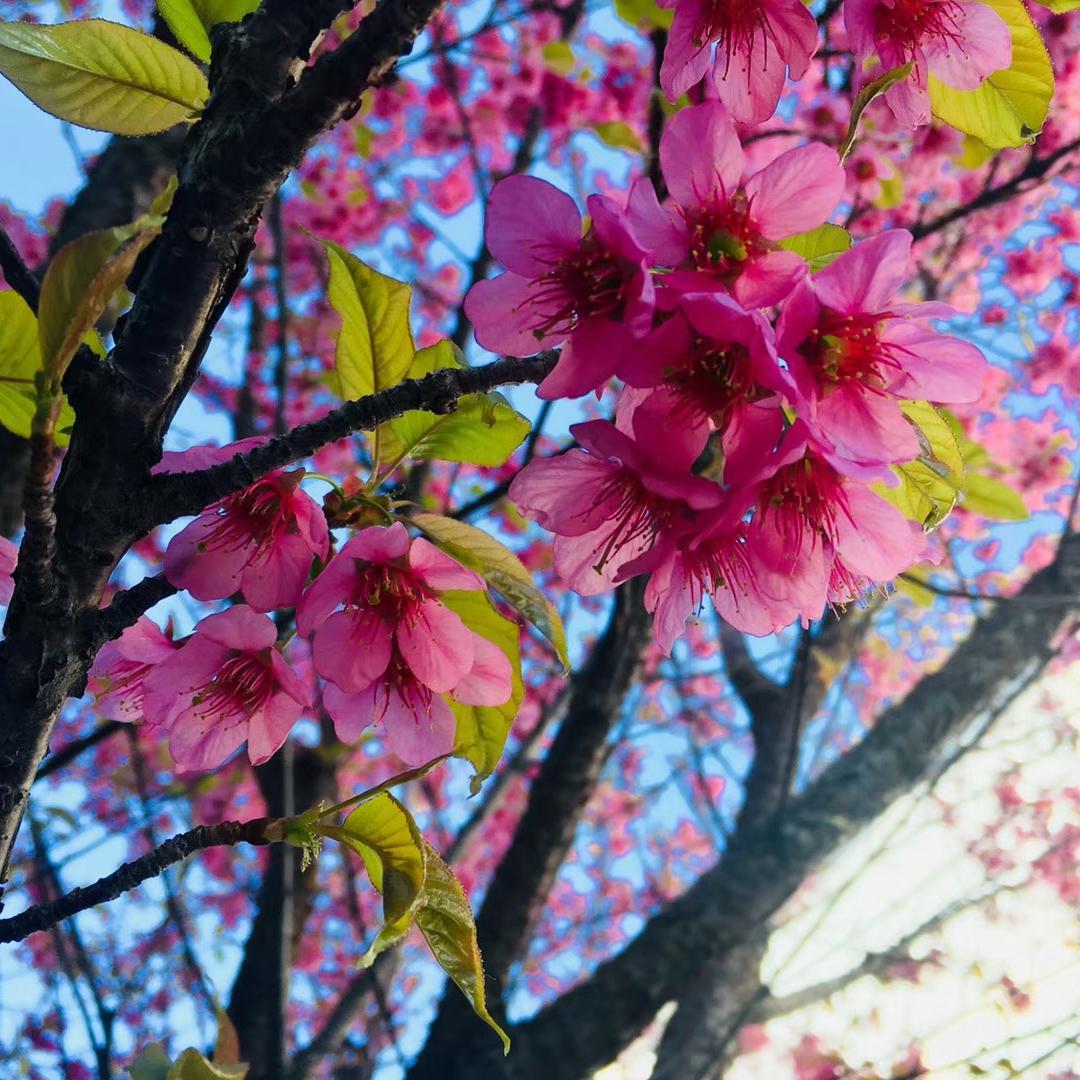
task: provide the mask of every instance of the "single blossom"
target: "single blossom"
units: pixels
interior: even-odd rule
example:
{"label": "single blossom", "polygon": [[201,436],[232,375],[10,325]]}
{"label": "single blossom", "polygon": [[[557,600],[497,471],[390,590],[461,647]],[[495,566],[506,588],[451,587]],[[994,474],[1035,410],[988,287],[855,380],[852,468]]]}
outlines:
{"label": "single blossom", "polygon": [[500,705],[513,693],[510,662],[498,647],[471,630],[438,597],[446,590],[485,590],[483,579],[422,538],[411,539],[400,521],[388,527],[371,527],[355,535],[331,561],[304,596],[297,609],[297,629],[305,636],[314,633],[313,658],[316,669],[330,684],[324,693],[324,702],[342,741],[353,742],[370,722],[381,721],[393,750],[408,761],[428,760],[452,748],[454,730],[446,693],[467,704]]}
{"label": "single blossom", "polygon": [[[760,484],[748,542],[755,547],[763,564],[771,568],[770,591],[809,621],[822,617],[826,601],[844,603],[861,595],[869,584],[889,582],[916,561],[924,547],[920,529],[860,480],[844,471],[846,463],[814,440],[806,425],[798,420],[783,437],[776,452],[752,464],[749,454],[735,467],[744,473],[753,472]],[[774,414],[765,418],[762,427],[779,433],[780,419]]]}
{"label": "single blossom", "polygon": [[89,672],[88,689],[97,697],[99,710],[108,718],[125,722],[138,722],[143,720],[143,687],[146,677],[153,668],[172,657],[179,646],[148,617],[142,616],[135,624],[127,628],[118,639],[107,643],[99,652]]}
{"label": "single blossom", "polygon": [[1009,67],[1012,61],[1012,43],[1008,25],[989,4],[965,0],[844,0],[845,25],[858,63],[863,64],[875,55],[885,71],[911,63],[914,67],[909,77],[886,92],[885,99],[898,122],[913,128],[930,122],[929,77],[957,90],[974,90],[992,73]]}
{"label": "single blossom", "polygon": [[17,563],[18,549],[16,545],[4,537],[0,537],[0,605],[5,605],[9,603],[14,589],[13,574]]}
{"label": "single blossom", "polygon": [[[366,727],[375,722],[382,726],[390,750],[408,764],[419,765],[452,751],[456,732],[456,719],[445,694],[437,694],[419,680],[400,655],[393,658],[383,675],[361,691],[350,693],[328,681],[323,693],[323,703],[334,724],[337,735],[345,743],[354,743]],[[449,696],[463,704],[482,706],[504,705],[512,693],[512,672],[509,660],[500,648],[480,635],[473,635],[473,664],[468,674],[455,685]]]}
{"label": "single blossom", "polygon": [[660,74],[660,83],[669,100],[674,102],[703,78],[711,67],[716,92],[738,122],[757,125],[772,117],[785,84],[787,70],[795,80],[804,76],[818,43],[818,26],[802,0],[660,0],[661,6],[675,9]]}
{"label": "single blossom", "polygon": [[[581,595],[593,595],[609,590],[617,581],[650,570],[657,557],[657,545],[680,533],[696,512],[719,505],[725,496],[718,484],[688,472],[695,453],[685,447],[654,438],[641,442],[610,422],[597,420],[570,426],[570,431],[581,447],[558,457],[532,461],[512,482],[509,493],[523,515],[556,534],[553,547],[555,568],[568,585]],[[634,423],[635,435],[643,430]]]}
{"label": "single blossom", "polygon": [[661,168],[674,205],[659,206],[652,185],[642,180],[633,185],[627,214],[635,233],[662,264],[676,269],[661,278],[666,286],[687,293],[726,289],[745,307],[769,306],[780,302],[808,272],[803,258],[778,246],[780,240],[821,226],[843,196],[846,180],[834,149],[814,142],[785,152],[743,182],[746,158],[730,117],[721,102],[710,101],[679,111],[667,125],[660,146]]}
{"label": "single blossom", "polygon": [[790,369],[796,388],[796,406],[818,442],[854,463],[871,466],[910,461],[920,454],[919,438],[898,404],[903,399],[925,399],[944,404],[973,402],[980,395],[987,364],[978,347],[932,329],[928,320],[953,315],[952,308],[936,303],[902,303],[895,300],[908,275],[912,237],[904,230],[893,230],[857,244],[809,280],[802,282],[785,303],[777,328],[779,350]]}
{"label": "single blossom", "polygon": [[279,749],[303,711],[311,706],[309,691],[275,647],[277,630],[270,617],[239,605],[201,620],[192,636],[170,657],[155,665],[143,678],[142,701],[145,720],[168,730],[170,754],[183,770],[206,770],[218,767],[246,741],[252,764],[263,764]]}
{"label": "single blossom", "polygon": [[488,205],[485,232],[487,247],[507,272],[473,286],[464,303],[480,346],[495,352],[524,357],[564,342],[557,366],[538,388],[542,398],[577,397],[601,386],[614,374],[616,358],[651,329],[655,290],[650,272],[651,255],[633,235],[624,211],[606,196],[592,195],[587,202],[591,225],[583,236],[581,215],[571,198],[548,183],[533,177],[513,176],[496,183]]}
{"label": "single blossom", "polygon": [[[249,487],[208,508],[171,540],[165,554],[165,573],[170,582],[201,600],[223,599],[239,591],[251,608],[264,612],[295,605],[309,576],[314,556],[324,559],[329,552],[329,532],[322,509],[299,486],[305,470],[278,471],[261,479]],[[265,440],[255,438],[223,448],[198,447],[182,455],[168,455],[157,471],[180,472],[211,466]]]}

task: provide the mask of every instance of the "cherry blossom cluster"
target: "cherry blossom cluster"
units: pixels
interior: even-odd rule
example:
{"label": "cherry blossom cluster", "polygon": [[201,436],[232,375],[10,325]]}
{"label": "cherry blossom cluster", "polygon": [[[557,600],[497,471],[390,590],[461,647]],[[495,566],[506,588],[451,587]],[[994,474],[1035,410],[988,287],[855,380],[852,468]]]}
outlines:
{"label": "cherry blossom cluster", "polygon": [[[486,589],[483,579],[422,538],[411,538],[402,522],[362,529],[329,558],[331,542],[325,512],[300,486],[304,470],[278,471],[207,509],[172,539],[164,556],[168,580],[203,602],[239,596],[244,602],[203,618],[184,642],[173,641],[146,616],[101,650],[91,672],[91,685],[107,715],[122,721],[139,721],[167,737],[172,758],[185,771],[218,768],[245,743],[252,764],[267,762],[279,749],[301,716],[315,708],[310,679],[297,673],[280,648],[278,628],[268,612],[295,607],[297,632],[310,640],[313,669],[323,678],[320,703],[342,741],[353,744],[371,723],[381,723],[389,748],[406,762],[420,764],[452,751],[456,724],[446,695],[465,705],[502,705],[512,696],[511,662],[498,647],[473,631],[441,599],[446,591]],[[183,472],[220,462],[264,440],[256,437],[221,448],[204,446],[165,455],[158,472]],[[309,587],[313,563],[322,570]]]}
{"label": "cherry blossom cluster", "polygon": [[569,585],[586,596],[648,573],[647,601],[659,646],[668,653],[690,615],[709,595],[724,619],[741,630],[762,636],[859,596],[869,583],[889,581],[916,560],[924,548],[922,531],[870,487],[895,482],[890,466],[912,461],[922,453],[919,434],[902,411],[903,401],[970,402],[979,396],[985,361],[976,346],[934,330],[931,322],[953,314],[945,304],[905,304],[898,295],[909,273],[911,235],[896,229],[856,245],[815,274],[782,240],[822,227],[843,196],[844,176],[834,151],[818,143],[795,147],[747,178],[744,151],[727,107],[715,100],[683,109],[669,121],[659,148],[668,199],[661,205],[647,180],[634,184],[623,207],[609,196],[591,196],[587,229],[570,197],[536,178],[514,177],[497,184],[488,209],[487,245],[507,271],[474,287],[465,303],[481,346],[518,356],[562,344],[558,365],[538,391],[549,400],[600,391],[614,376],[624,383],[614,421],[595,420],[570,428],[579,446],[562,456],[531,462],[514,481],[509,492],[523,514],[555,533],[554,566]]}

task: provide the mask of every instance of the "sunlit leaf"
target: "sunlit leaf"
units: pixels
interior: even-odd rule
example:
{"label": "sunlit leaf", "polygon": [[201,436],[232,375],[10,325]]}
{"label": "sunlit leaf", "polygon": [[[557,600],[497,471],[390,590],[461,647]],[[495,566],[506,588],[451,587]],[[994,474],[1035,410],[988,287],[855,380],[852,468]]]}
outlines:
{"label": "sunlit leaf", "polygon": [[476,771],[471,783],[473,794],[478,791],[483,780],[494,771],[501,757],[508,736],[524,695],[524,685],[522,680],[518,626],[495,611],[486,594],[480,591],[449,591],[442,594],[442,602],[459,616],[469,629],[497,645],[509,659],[513,675],[512,693],[509,701],[499,706],[472,706],[448,699],[457,721],[454,753],[470,762]]}
{"label": "sunlit leaf", "polygon": [[931,458],[945,467],[957,482],[962,480],[966,470],[958,438],[945,416],[926,401],[904,401],[901,405],[902,410],[919,434],[924,456]]}
{"label": "sunlit leaf", "polygon": [[491,1026],[503,1042],[504,1052],[509,1052],[510,1040],[506,1033],[494,1020],[487,1009],[482,961],[478,946],[475,924],[464,889],[449,867],[426,841],[424,847],[426,870],[423,903],[416,914],[416,921],[439,965],[466,996],[478,1016]]}
{"label": "sunlit leaf", "polygon": [[1054,91],[1054,76],[1049,56],[1038,32],[1021,0],[982,0],[1001,16],[1008,26],[1012,39],[1012,62],[1009,68],[992,74],[976,90],[962,91],[947,86],[930,74],[928,81],[932,111],[936,117],[953,127],[977,138],[991,149],[1020,146],[1032,141],[1042,129]]}
{"label": "sunlit leaf", "polygon": [[644,153],[644,147],[641,140],[631,126],[624,121],[608,121],[594,124],[593,130],[605,145],[618,149],[623,149],[636,153]]}
{"label": "sunlit leaf", "polygon": [[88,128],[128,135],[157,133],[185,120],[201,109],[208,97],[207,81],[198,67],[182,53],[151,36],[118,24],[98,19],[47,26],[22,23],[0,23],[0,72],[41,108],[60,119]]}
{"label": "sunlit leaf", "polygon": [[653,0],[615,0],[615,10],[620,18],[633,27],[647,31],[654,29],[669,29],[673,23],[674,11],[662,8]]}
{"label": "sunlit leaf", "polygon": [[328,255],[330,271],[328,297],[330,304],[342,319],[337,341],[335,367],[341,396],[348,401],[397,385],[405,377],[413,360],[415,350],[409,323],[410,290],[408,286],[376,271],[334,243],[323,241]]}
{"label": "sunlit leaf", "polygon": [[192,0],[193,6],[207,30],[220,23],[234,23],[242,21],[245,16],[257,10],[261,0]]}
{"label": "sunlit leaf", "polygon": [[845,138],[837,149],[841,163],[845,160],[855,143],[861,118],[866,109],[872,102],[912,74],[913,64],[910,62],[885,72],[864,86],[853,100],[848,129]]}
{"label": "sunlit leaf", "polygon": [[513,551],[484,531],[449,517],[427,513],[415,513],[409,520],[452,557],[481,574],[489,586],[501,595],[551,643],[565,669],[569,667],[564,626],[557,610],[533,581],[532,576]]}
{"label": "sunlit leaf", "polygon": [[425,882],[423,841],[409,811],[391,795],[382,793],[356,807],[341,826],[318,825],[316,831],[335,839],[360,855],[373,885],[383,896],[384,924],[361,962],[365,966],[370,965],[378,954],[401,938],[409,928]]}
{"label": "sunlit leaf", "polygon": [[799,255],[806,261],[811,272],[816,272],[829,264],[851,247],[852,241],[851,235],[840,226],[827,223],[811,231],[786,238],[780,241],[780,246]]}
{"label": "sunlit leaf", "polygon": [[993,520],[1006,521],[1022,521],[1029,518],[1030,514],[1019,492],[997,478],[979,473],[970,473],[966,479],[963,491],[963,508],[968,511]]}
{"label": "sunlit leaf", "polygon": [[[419,459],[465,462],[486,466],[497,466],[505,463],[528,434],[531,425],[498,393],[464,395],[459,399],[453,411],[443,414],[422,410],[409,411],[389,424],[393,439],[385,440],[384,458],[406,456]],[[418,379],[442,368],[461,366],[450,342],[445,340],[417,352],[408,370],[408,378]]]}
{"label": "sunlit leaf", "polygon": [[541,48],[541,53],[545,66],[554,73],[564,77],[569,75],[573,70],[576,62],[573,50],[569,42],[558,40],[546,44]]}
{"label": "sunlit leaf", "polygon": [[176,40],[191,53],[205,63],[209,63],[211,52],[211,43],[205,27],[191,0],[157,0],[157,8]]}

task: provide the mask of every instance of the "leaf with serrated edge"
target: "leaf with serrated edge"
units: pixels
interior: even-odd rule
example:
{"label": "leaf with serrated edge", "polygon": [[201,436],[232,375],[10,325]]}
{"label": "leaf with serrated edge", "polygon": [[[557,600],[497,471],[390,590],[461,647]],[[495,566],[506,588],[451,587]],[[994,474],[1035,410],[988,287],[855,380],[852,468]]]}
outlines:
{"label": "leaf with serrated edge", "polygon": [[475,922],[464,890],[450,868],[433,848],[424,842],[426,877],[423,902],[417,913],[416,921],[429,947],[440,966],[465,995],[477,1016],[484,1020],[498,1035],[502,1041],[505,1053],[509,1053],[510,1041],[506,1033],[494,1020],[487,1009],[482,960],[477,941]]}
{"label": "leaf with serrated edge", "polygon": [[88,128],[126,135],[141,135],[159,132],[186,120],[203,107],[209,94],[206,80],[199,68],[183,54],[148,34],[114,23],[97,19],[50,26],[0,22],[0,72],[37,105],[58,118]]}
{"label": "leaf with serrated edge", "polygon": [[206,28],[192,4],[191,0],[157,0],[157,9],[178,43],[203,62],[208,64],[211,54],[211,45]]}
{"label": "leaf with serrated edge", "polygon": [[481,574],[489,586],[501,595],[551,643],[565,671],[569,666],[565,631],[561,617],[554,606],[534,583],[531,575],[513,551],[489,534],[475,527],[445,516],[421,512],[412,514],[409,520],[430,539],[455,559]]}
{"label": "leaf with serrated edge", "polygon": [[327,251],[330,269],[328,300],[342,320],[337,340],[335,367],[342,398],[352,400],[383,390],[400,383],[408,371],[415,352],[409,321],[410,290],[408,286],[376,271],[333,242],[321,241]]}

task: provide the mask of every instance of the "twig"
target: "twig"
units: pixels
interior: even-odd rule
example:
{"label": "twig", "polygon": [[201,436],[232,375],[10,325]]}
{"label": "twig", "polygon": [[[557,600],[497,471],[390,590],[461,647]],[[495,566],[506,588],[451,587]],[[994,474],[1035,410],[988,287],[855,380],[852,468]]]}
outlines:
{"label": "twig", "polygon": [[40,297],[40,286],[36,277],[23,260],[21,255],[5,229],[0,224],[0,268],[5,279],[12,289],[21,296],[32,310],[36,313]]}

